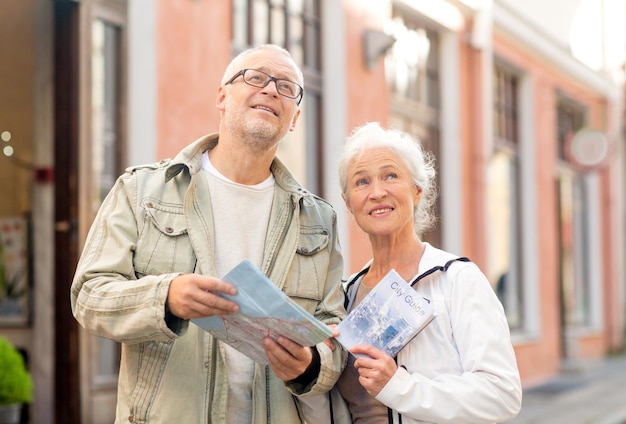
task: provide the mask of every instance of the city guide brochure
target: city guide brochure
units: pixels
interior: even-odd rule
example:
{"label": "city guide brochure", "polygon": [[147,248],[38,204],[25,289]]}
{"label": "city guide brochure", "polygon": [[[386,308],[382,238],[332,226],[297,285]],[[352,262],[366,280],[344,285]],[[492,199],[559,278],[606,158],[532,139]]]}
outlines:
{"label": "city guide brochure", "polygon": [[390,356],[395,357],[400,349],[418,334],[434,317],[434,308],[430,301],[421,295],[392,269],[362,300],[337,327],[340,335],[336,338],[348,351],[357,344],[361,344],[373,346],[383,351]]}
{"label": "city guide brochure", "polygon": [[224,294],[219,295],[237,303],[241,307],[238,312],[222,316],[214,316],[192,319],[193,323],[203,328],[217,338],[259,363],[267,364],[268,360],[261,342],[267,336],[275,339],[279,336],[286,337],[303,346],[313,346],[332,336],[332,330],[314,317],[280,290],[255,266],[248,260],[244,260],[221,278],[237,287],[237,294],[233,296]]}

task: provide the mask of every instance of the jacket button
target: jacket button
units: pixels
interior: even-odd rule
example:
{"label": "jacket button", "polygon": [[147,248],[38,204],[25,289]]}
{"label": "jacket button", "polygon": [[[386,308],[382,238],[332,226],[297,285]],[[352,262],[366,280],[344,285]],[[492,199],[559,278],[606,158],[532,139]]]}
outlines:
{"label": "jacket button", "polygon": [[129,422],[133,422],[134,421],[134,417],[135,416],[132,415],[128,416],[128,420]]}
{"label": "jacket button", "polygon": [[146,205],[146,207],[151,208],[153,208],[153,204],[150,202],[149,201]]}
{"label": "jacket button", "polygon": [[173,233],[173,231],[174,231],[172,227],[165,227],[165,231],[169,234]]}

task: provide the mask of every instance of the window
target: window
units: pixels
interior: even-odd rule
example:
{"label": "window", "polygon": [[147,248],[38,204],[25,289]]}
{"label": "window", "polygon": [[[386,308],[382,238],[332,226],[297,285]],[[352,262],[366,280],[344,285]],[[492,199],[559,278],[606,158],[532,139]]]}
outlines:
{"label": "window", "polygon": [[323,166],[323,156],[321,134],[321,93],[322,87],[320,33],[320,0],[233,0],[233,45],[235,54],[251,46],[268,43],[281,45],[290,52],[303,71],[305,83],[305,92],[301,107],[302,111],[295,131],[287,135],[285,140],[280,144],[278,155],[300,181],[316,194],[324,195]]}
{"label": "window", "polygon": [[565,146],[568,140],[573,134],[584,126],[585,118],[585,108],[567,99],[560,99],[557,106],[558,144],[558,156],[561,162],[557,180],[557,191],[559,211],[560,271],[562,317],[565,326],[584,326],[591,325],[591,313],[590,302],[593,297],[591,291],[590,259],[592,254],[589,250],[590,243],[588,239],[591,231],[588,227],[588,207],[591,197],[582,175],[566,163]]}
{"label": "window", "polygon": [[[83,172],[89,174],[84,183],[90,186],[84,192],[88,201],[88,213],[91,219],[95,216],[102,202],[123,170],[124,133],[123,128],[123,80],[122,73],[123,19],[103,4],[102,7],[94,7],[94,14],[91,24],[91,84],[90,89],[91,111],[90,120],[91,136],[84,148],[90,155],[89,164]],[[115,388],[119,369],[120,349],[119,344],[107,339],[90,337],[90,365],[93,376],[92,383],[94,388],[99,389]]]}
{"label": "window", "polygon": [[523,286],[524,278],[522,262],[523,240],[520,212],[521,208],[521,172],[518,124],[519,120],[518,111],[519,84],[518,77],[504,66],[496,65],[494,69],[493,87],[494,107],[494,150],[489,162],[487,172],[488,204],[488,242],[489,260],[487,275],[504,307],[509,324],[512,329],[522,327],[524,319],[523,312],[524,293]]}
{"label": "window", "polygon": [[[439,41],[438,34],[426,26],[409,12],[394,6],[393,17],[385,29],[386,33],[394,36],[396,40],[390,52],[385,59],[385,72],[390,93],[390,125],[411,134],[421,142],[425,150],[432,152],[436,159],[437,174],[436,185],[440,188],[440,175],[439,171],[440,145],[439,116],[440,112]],[[441,246],[441,229],[437,223],[432,230],[422,235],[423,239],[437,246]],[[438,197],[433,209],[436,216],[440,216],[440,200]]]}
{"label": "window", "polygon": [[92,106],[92,162],[91,162],[93,190],[95,194],[92,199],[94,203],[93,212],[97,211],[105,197],[113,186],[117,177],[120,173],[121,134],[119,106],[120,88],[119,62],[120,52],[120,28],[97,18],[92,25],[92,88],[91,92]]}

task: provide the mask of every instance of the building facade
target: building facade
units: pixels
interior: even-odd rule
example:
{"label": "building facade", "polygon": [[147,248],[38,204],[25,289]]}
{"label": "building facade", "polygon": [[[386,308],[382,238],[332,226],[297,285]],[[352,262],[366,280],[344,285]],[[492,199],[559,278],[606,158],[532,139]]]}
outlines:
{"label": "building facade", "polygon": [[294,1],[242,0],[3,0],[0,4],[0,53],[0,136],[4,151],[0,159],[0,220],[6,273],[17,287],[13,300],[0,296],[0,331],[24,351],[35,380],[35,399],[28,412],[33,423],[112,422],[119,346],[82,332],[71,315],[68,290],[82,244],[99,204],[125,166],[171,157],[192,140],[217,129],[219,117],[214,101],[223,70],[233,56],[250,45],[272,42],[288,48],[305,72],[305,94],[298,128],[281,143],[279,155],[305,186],[329,200],[337,209],[346,276],[360,268],[369,258],[368,242],[349,217],[339,193],[335,161],[350,130],[371,120],[411,132],[436,157],[440,195],[436,206],[440,222],[423,239],[459,255],[468,256],[484,270],[506,309],[524,387],[532,387],[579,361],[597,360],[624,349],[626,287],[623,260],[625,251],[624,56],[626,11],[620,1],[515,2],[511,0],[298,0]]}

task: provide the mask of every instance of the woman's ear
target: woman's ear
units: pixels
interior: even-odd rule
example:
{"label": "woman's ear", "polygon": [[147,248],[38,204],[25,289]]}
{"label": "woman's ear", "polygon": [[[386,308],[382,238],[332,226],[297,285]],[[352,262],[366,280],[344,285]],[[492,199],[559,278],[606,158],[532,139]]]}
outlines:
{"label": "woman's ear", "polygon": [[419,186],[415,186],[415,195],[414,200],[415,198],[415,204],[417,205],[419,202],[421,198],[422,190]]}

